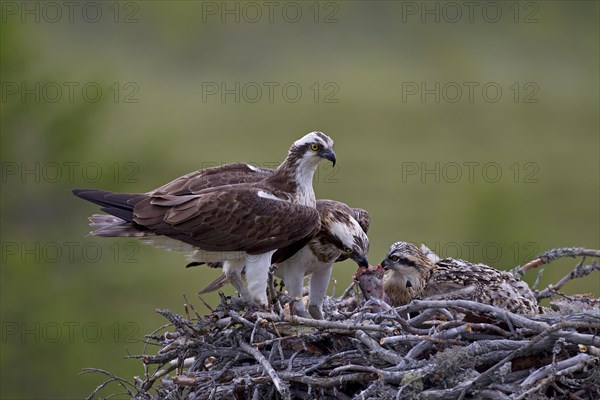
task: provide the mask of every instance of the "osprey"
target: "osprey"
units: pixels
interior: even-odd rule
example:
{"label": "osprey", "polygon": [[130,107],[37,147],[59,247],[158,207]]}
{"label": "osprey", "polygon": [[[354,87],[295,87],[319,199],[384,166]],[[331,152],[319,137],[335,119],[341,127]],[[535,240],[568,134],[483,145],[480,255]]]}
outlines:
{"label": "osprey", "polygon": [[[322,318],[322,305],[330,277],[333,263],[351,258],[361,267],[368,267],[367,255],[369,243],[366,233],[369,227],[370,219],[368,212],[361,209],[350,208],[346,204],[331,200],[317,200],[316,207],[321,219],[321,228],[317,234],[279,250],[273,256],[271,262],[278,265],[275,274],[283,279],[292,299],[301,298],[304,276],[312,274],[309,287],[310,296],[309,303],[309,314],[301,301],[293,301],[292,310],[294,314],[306,317]],[[184,191],[188,193],[195,193],[213,187],[225,185],[260,181],[275,172],[270,169],[258,168],[245,163],[235,163],[196,171],[181,177],[157,189],[153,193]],[[241,268],[231,268],[232,263],[227,262],[207,263],[212,267],[224,267],[224,273],[202,290],[200,294],[217,290],[229,281],[245,299],[248,295],[243,283]],[[196,261],[188,264],[189,267],[206,263]]]}
{"label": "osprey", "polygon": [[[366,256],[369,248],[369,241],[366,234],[368,230],[370,222],[369,214],[365,210],[352,208],[341,202],[330,200],[317,200],[317,207],[321,220],[321,229],[309,242],[296,253],[291,255],[296,249],[285,248],[278,250],[274,255],[272,260],[277,266],[273,274],[283,279],[292,300],[290,307],[292,313],[301,317],[323,319],[322,306],[331,275],[333,263],[352,258],[360,267],[367,268],[369,264]],[[242,280],[241,276],[227,276],[224,272],[218,278],[198,293],[201,294],[217,290],[229,281],[239,292],[243,294]],[[301,299],[304,279],[306,275],[310,275],[308,313]],[[210,265],[214,267],[220,265]]]}
{"label": "osprey", "polygon": [[516,313],[531,314],[537,313],[538,307],[534,294],[526,283],[517,279],[509,273],[500,271],[482,264],[474,264],[461,260],[447,258],[436,262],[411,243],[399,242],[392,244],[385,259],[381,262],[381,266],[387,270],[384,279],[384,292],[392,306],[398,306],[406,304],[414,297],[449,300],[454,299],[465,299],[500,307]]}
{"label": "osprey", "polygon": [[233,184],[215,185],[199,190],[185,184],[187,175],[147,193],[141,194],[121,194],[95,189],[76,189],[72,192],[77,196],[102,206],[101,210],[111,215],[95,215],[90,218],[91,225],[97,229],[91,235],[114,237],[137,237],[151,244],[171,250],[191,252],[191,261],[196,262],[225,262],[229,270],[240,270],[245,267],[248,274],[246,299],[250,304],[267,307],[266,287],[271,258],[277,249],[293,245],[301,247],[320,229],[320,222],[312,181],[315,170],[322,159],[330,160],[335,166],[336,158],[332,139],[320,132],[311,132],[293,143],[284,162],[271,173],[258,181]]}

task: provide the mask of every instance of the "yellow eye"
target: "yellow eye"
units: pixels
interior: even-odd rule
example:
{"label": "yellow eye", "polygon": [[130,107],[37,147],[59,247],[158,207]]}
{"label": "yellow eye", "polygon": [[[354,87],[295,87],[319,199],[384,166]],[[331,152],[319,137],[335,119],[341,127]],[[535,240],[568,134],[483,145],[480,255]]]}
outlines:
{"label": "yellow eye", "polygon": [[318,151],[320,149],[320,145],[316,143],[312,143],[310,147],[312,151]]}
{"label": "yellow eye", "polygon": [[394,255],[390,257],[391,260],[395,262],[399,260],[399,257],[395,255]]}
{"label": "yellow eye", "polygon": [[354,251],[350,248],[346,248],[345,250],[347,254],[352,254],[353,252]]}

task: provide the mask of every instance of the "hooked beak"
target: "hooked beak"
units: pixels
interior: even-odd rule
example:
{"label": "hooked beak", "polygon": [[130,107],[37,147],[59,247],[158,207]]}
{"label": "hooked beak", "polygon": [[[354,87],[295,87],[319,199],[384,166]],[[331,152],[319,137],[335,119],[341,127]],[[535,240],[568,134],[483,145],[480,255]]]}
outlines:
{"label": "hooked beak", "polygon": [[332,162],[333,166],[335,166],[336,162],[336,156],[333,150],[331,149],[325,149],[327,150],[322,150],[319,154],[319,156]]}
{"label": "hooked beak", "polygon": [[380,264],[380,266],[384,268],[386,270],[390,269],[389,268],[387,261],[387,258],[383,260]]}
{"label": "hooked beak", "polygon": [[364,256],[356,255],[351,258],[358,264],[359,267],[364,268],[369,268],[369,263],[366,257]]}

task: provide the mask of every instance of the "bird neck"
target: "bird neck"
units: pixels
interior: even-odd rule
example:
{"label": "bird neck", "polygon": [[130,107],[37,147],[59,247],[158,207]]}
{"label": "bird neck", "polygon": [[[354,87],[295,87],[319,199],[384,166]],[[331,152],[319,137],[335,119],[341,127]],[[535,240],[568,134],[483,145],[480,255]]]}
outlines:
{"label": "bird neck", "polygon": [[[318,166],[319,159],[312,157],[301,157],[291,151],[282,164],[276,169],[272,175],[267,178],[270,184],[292,193],[296,203],[312,207],[316,207],[316,200],[314,190],[312,184],[314,174]],[[291,189],[290,182],[293,182]]]}
{"label": "bird neck", "polygon": [[396,297],[401,298],[404,300],[422,296],[425,291],[427,282],[432,273],[432,265],[425,265],[414,268],[404,269],[401,271],[393,269],[386,274],[384,282],[384,287],[386,292],[391,291],[396,292]]}
{"label": "bird neck", "polygon": [[406,288],[406,277],[397,271],[390,270],[385,273],[383,281],[384,292],[389,299],[390,305],[394,306],[394,307],[408,304],[415,295],[414,291],[410,288]]}

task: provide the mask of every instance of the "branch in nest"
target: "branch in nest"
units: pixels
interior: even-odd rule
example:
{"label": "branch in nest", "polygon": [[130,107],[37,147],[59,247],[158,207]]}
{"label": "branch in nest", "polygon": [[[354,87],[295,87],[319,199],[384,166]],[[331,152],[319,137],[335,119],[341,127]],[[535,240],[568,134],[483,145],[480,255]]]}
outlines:
{"label": "branch in nest", "polygon": [[86,399],[86,400],[90,400],[94,398],[97,393],[107,385],[113,382],[117,382],[125,391],[131,398],[135,397],[134,393],[128,386],[132,388],[137,391],[136,386],[132,383],[109,372],[105,370],[96,368],[84,368],[80,374],[95,373],[100,373],[105,375],[111,378],[107,380],[98,385]]}
{"label": "branch in nest", "polygon": [[550,284],[544,289],[536,293],[536,298],[538,301],[542,299],[550,297],[570,280],[583,277],[588,275],[595,271],[600,271],[600,266],[594,260],[591,264],[587,265],[583,265],[583,259],[573,270],[562,278],[555,284]]}
{"label": "branch in nest", "polygon": [[[143,361],[145,380],[137,378],[131,383],[101,370],[93,370],[109,377],[89,395],[98,398],[111,382],[120,385],[118,390],[135,399],[177,398],[183,400],[205,400],[221,398],[329,398],[350,399],[385,398],[457,399],[461,397],[498,399],[554,396],[560,398],[570,393],[587,400],[600,398],[599,370],[600,356],[600,316],[593,307],[597,299],[578,304],[574,313],[569,302],[557,302],[558,312],[535,315],[519,315],[491,305],[462,300],[415,300],[404,306],[392,308],[375,299],[366,302],[353,283],[340,298],[326,298],[328,320],[316,320],[286,315],[278,312],[249,312],[240,305],[239,299],[220,295],[220,302],[209,315],[199,316],[186,299],[185,317],[166,310],[159,311],[170,323],[147,336],[144,354],[129,357]],[[582,262],[568,277],[572,279],[597,269],[596,263],[585,267]],[[275,304],[285,300],[272,284],[270,288]],[[152,374],[148,368],[157,368]]]}
{"label": "branch in nest", "polygon": [[572,248],[558,248],[547,250],[535,259],[521,266],[519,266],[510,271],[515,277],[520,278],[524,276],[526,272],[541,265],[549,263],[559,258],[566,257],[576,257],[581,256],[600,257],[600,250],[589,249],[578,247],[574,247]]}
{"label": "branch in nest", "polygon": [[281,380],[278,375],[269,362],[258,350],[247,343],[240,339],[239,341],[239,345],[242,350],[247,353],[254,357],[260,364],[268,375],[275,386],[280,395],[285,399],[290,399],[289,386]]}
{"label": "branch in nest", "polygon": [[533,386],[538,381],[552,374],[561,375],[565,373],[563,371],[567,370],[570,373],[581,370],[588,366],[597,364],[598,359],[587,354],[582,353],[563,361],[558,362],[555,364],[548,365],[538,369],[520,384],[521,387],[525,388]]}

